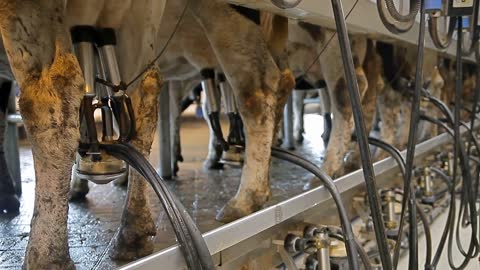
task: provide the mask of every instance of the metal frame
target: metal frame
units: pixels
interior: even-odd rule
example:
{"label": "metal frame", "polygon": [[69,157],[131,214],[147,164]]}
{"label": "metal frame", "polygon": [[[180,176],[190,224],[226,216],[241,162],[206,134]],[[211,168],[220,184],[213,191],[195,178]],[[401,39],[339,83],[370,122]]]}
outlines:
{"label": "metal frame", "polygon": [[[400,35],[396,35],[388,31],[384,26],[380,19],[376,5],[376,1],[372,0],[358,0],[358,2],[346,21],[349,33],[363,33],[373,39],[388,41],[400,41],[412,44],[417,44],[419,28],[419,19],[417,15],[417,21],[410,31]],[[270,0],[225,0],[230,3],[267,11],[282,15],[294,19],[308,22],[330,28],[335,29],[333,14],[331,4],[329,0],[303,0],[299,5],[294,8],[288,9],[281,9],[272,4]],[[455,46],[451,46],[445,50],[437,50],[431,38],[428,34],[425,40],[425,48],[439,51],[451,56],[455,56]],[[357,0],[342,0],[343,9],[346,15],[351,10]],[[468,57],[464,57],[464,60],[475,62],[475,57],[473,55]],[[402,0],[398,1],[403,4]]]}
{"label": "metal frame", "polygon": [[[317,211],[317,222],[319,222],[318,212],[325,212],[331,199],[330,195],[324,187],[320,186],[248,216],[208,232],[203,235],[209,249],[210,253],[214,255],[214,262],[224,265],[230,263],[256,249],[269,247],[274,236],[281,231],[287,232],[293,222],[312,222]],[[186,269],[186,264],[177,244],[159,252],[124,266],[122,270],[143,269],[157,269],[160,264],[163,269]],[[419,160],[452,140],[449,134],[443,133],[416,146],[415,159]],[[343,196],[347,193],[363,186],[364,182],[362,171],[358,170],[335,180],[336,186]],[[377,176],[386,176],[398,172],[397,163],[391,158],[387,158],[374,164],[374,171]],[[390,183],[384,179],[382,183],[378,183],[379,187]],[[406,151],[402,151],[402,155],[406,157]],[[466,130],[462,128],[462,135]]]}

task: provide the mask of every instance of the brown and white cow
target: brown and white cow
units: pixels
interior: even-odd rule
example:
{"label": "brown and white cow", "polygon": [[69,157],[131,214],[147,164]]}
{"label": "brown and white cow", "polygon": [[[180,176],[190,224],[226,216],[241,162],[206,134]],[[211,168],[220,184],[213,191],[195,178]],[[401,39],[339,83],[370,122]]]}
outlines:
{"label": "brown and white cow", "polygon": [[[21,87],[20,107],[33,149],[36,177],[35,205],[29,242],[24,265],[26,269],[70,269],[75,268],[68,253],[67,228],[68,196],[71,168],[79,138],[79,108],[83,93],[84,79],[73,50],[68,28],[74,25],[88,25],[116,29],[118,42],[117,51],[122,76],[126,81],[138,73],[155,55],[160,46],[156,40],[165,1],[67,0],[51,0],[27,1],[1,0],[0,5],[0,27],[8,56],[16,79]],[[272,35],[265,39],[261,29],[221,1],[215,0],[189,1],[189,8],[198,24],[204,31],[222,68],[233,87],[244,122],[247,139],[245,164],[238,193],[226,205],[219,216],[225,220],[231,220],[248,214],[260,208],[269,197],[270,191],[268,183],[270,155],[270,148],[274,132],[274,124],[286,97],[293,86],[293,78],[284,65],[278,66],[275,62],[283,52],[283,36]],[[120,232],[116,238],[112,255],[117,258],[130,259],[150,253],[153,249],[149,236],[155,234],[155,227],[145,195],[146,185],[138,173],[132,172]],[[157,95],[162,82],[158,70],[152,69],[143,75],[142,81],[138,83],[132,97],[137,120],[137,134],[132,143],[147,157],[153,140],[156,123]],[[286,29],[282,19],[274,19],[271,30]],[[174,1],[182,8],[188,1]]]}

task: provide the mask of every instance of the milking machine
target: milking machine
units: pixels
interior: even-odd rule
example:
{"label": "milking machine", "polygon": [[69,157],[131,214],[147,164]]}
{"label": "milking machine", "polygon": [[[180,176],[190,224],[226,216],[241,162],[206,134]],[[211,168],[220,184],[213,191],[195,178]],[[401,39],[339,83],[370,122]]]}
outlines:
{"label": "milking machine", "polygon": [[243,127],[243,123],[237,108],[236,100],[234,94],[230,85],[226,80],[226,78],[224,74],[221,73],[217,75],[219,83],[219,87],[223,98],[225,111],[228,117],[230,126],[229,127],[229,133],[227,139],[229,147],[228,151],[223,151],[222,156],[220,162],[223,163],[236,166],[241,166],[243,163],[243,145],[245,145],[245,137]]}
{"label": "milking machine", "polygon": [[[116,39],[115,30],[107,28],[96,28],[89,26],[76,26],[71,29],[72,38],[78,59],[85,78],[84,97],[80,109],[80,131],[81,135],[75,167],[75,172],[78,177],[89,180],[98,184],[105,184],[127,173],[127,164],[129,164],[136,170],[150,183],[161,202],[167,214],[184,255],[185,261],[190,269],[214,269],[213,263],[207,247],[200,232],[184,208],[168,189],[163,180],[156,172],[146,158],[129,143],[135,137],[135,117],[131,99],[126,93],[127,85],[122,81],[118,67],[115,51]],[[101,136],[98,135],[94,114],[96,110],[101,110],[101,123],[102,127]],[[118,132],[115,131],[114,126],[118,126]]]}
{"label": "milking machine", "polygon": [[[288,234],[282,242],[283,246],[291,258],[284,260],[289,260],[289,263],[284,262],[276,268],[279,269],[297,269],[296,265],[300,265],[299,269],[318,270],[328,270],[333,269],[344,270],[349,269],[348,258],[345,242],[345,237],[341,229],[333,226],[320,225],[320,226],[308,225],[304,227],[303,232],[292,232]],[[360,243],[356,239],[355,246],[364,269],[372,269],[368,255]]]}

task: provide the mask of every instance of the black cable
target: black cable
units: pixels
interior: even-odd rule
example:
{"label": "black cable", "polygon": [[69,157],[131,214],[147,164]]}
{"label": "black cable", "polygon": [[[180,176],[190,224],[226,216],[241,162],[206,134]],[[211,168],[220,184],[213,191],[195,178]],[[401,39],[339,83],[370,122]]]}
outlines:
{"label": "black cable", "polygon": [[[363,265],[365,270],[373,270],[372,266],[367,253],[361,244],[356,238],[355,241],[355,242],[358,253]],[[343,236],[343,234],[336,232],[329,232],[329,236],[338,240],[345,242],[345,240]]]}
{"label": "black cable", "polygon": [[345,21],[343,14],[342,5],[340,0],[331,0],[332,5],[342,58],[344,69],[346,85],[349,93],[350,101],[352,107],[355,126],[355,133],[358,139],[358,142],[363,170],[371,212],[374,229],[383,269],[392,269],[392,264],[387,242],[386,237],[383,218],[377,194],[377,189],[375,181],[375,175],[372,164],[365,125],[362,113],[362,106],[360,101],[358,85],[357,83],[351,48]]}
{"label": "black cable", "polygon": [[344,205],[340,194],[333,180],[317,166],[311,162],[291,152],[278,147],[272,147],[271,152],[272,156],[290,162],[303,168],[312,173],[322,181],[325,188],[328,190],[337,206],[342,228],[344,233],[349,263],[351,269],[359,269],[355,244],[355,237],[353,233],[348,213]]}
{"label": "black cable", "polygon": [[149,162],[132,146],[128,144],[123,144],[118,143],[114,144],[101,144],[100,147],[108,153],[117,158],[124,160],[140,173],[151,185],[160,200],[166,211],[178,240],[187,265],[191,269],[196,269],[211,270],[215,269],[214,265],[207,246],[200,232],[181,203],[177,200],[169,190],[162,178],[156,172]]}
{"label": "black cable", "polygon": [[[418,127],[418,123],[420,115],[420,97],[422,89],[424,48],[425,38],[425,0],[421,0],[420,7],[420,21],[417,54],[417,61],[415,77],[415,88],[411,107],[411,111],[407,149],[405,179],[404,185],[407,187],[411,186],[413,164],[415,155],[416,137]],[[417,253],[415,257],[409,257],[409,269],[414,270],[418,268],[418,243],[411,243],[410,249],[414,248]],[[407,193],[403,196],[408,200],[411,194]]]}
{"label": "black cable", "polygon": [[[459,156],[463,179],[463,186],[465,198],[464,199],[469,202],[469,207],[471,219],[472,239],[468,253],[460,266],[456,267],[454,264],[452,256],[452,241],[453,233],[449,234],[448,254],[449,264],[452,269],[462,269],[466,267],[471,258],[475,257],[478,253],[479,249],[479,245],[476,233],[477,231],[477,221],[476,200],[474,200],[473,189],[471,177],[471,173],[469,163],[466,157],[466,153],[460,135],[460,109],[462,105],[463,76],[462,65],[462,40],[463,22],[461,17],[457,18],[458,23],[457,36],[456,77],[455,98],[454,117],[455,121],[454,130],[455,137],[454,152],[454,170],[457,169],[455,165]],[[455,224],[451,224],[452,230]]]}
{"label": "black cable", "polygon": [[445,41],[442,41],[439,35],[438,30],[438,17],[432,16],[430,15],[428,19],[428,29],[432,40],[436,48],[441,49],[446,49],[450,46],[452,39],[453,34],[456,26],[456,17],[451,17],[449,20],[448,29],[445,37]]}
{"label": "black cable", "polygon": [[451,186],[453,186],[451,177],[450,177],[442,170],[436,167],[430,166],[432,167],[429,167],[433,173],[434,172],[437,175],[441,177],[450,189],[453,187]]}
{"label": "black cable", "polygon": [[410,4],[409,13],[405,15],[403,15],[399,12],[397,10],[395,6],[395,4],[393,0],[379,0],[381,1],[385,1],[386,6],[389,13],[392,18],[400,22],[406,23],[407,22],[415,21],[416,16],[420,9],[420,1],[418,0],[410,0]]}
{"label": "black cable", "polygon": [[[375,2],[377,3],[377,8],[379,16],[383,24],[387,29],[389,31],[395,34],[400,34],[408,32],[413,26],[415,23],[415,19],[411,20],[407,20],[406,22],[403,22],[392,17],[391,13],[389,9],[389,5],[391,9],[391,6],[387,1],[383,0],[379,0]],[[386,13],[389,13],[389,16],[386,15]],[[393,9],[396,9],[395,8],[393,4]],[[417,14],[418,10],[414,13]]]}
{"label": "black cable", "polygon": [[[394,250],[393,264],[395,268],[397,267],[402,239],[405,213],[407,208],[407,204],[408,202],[409,216],[409,247],[411,247],[413,243],[417,243],[418,239],[416,216],[418,211],[415,196],[415,191],[413,187],[405,184],[404,185],[402,204],[402,209],[400,217],[399,230]],[[399,150],[387,143],[372,137],[368,138],[370,144],[380,148],[388,153],[397,163],[405,181],[406,179],[406,169],[405,162]],[[418,266],[418,249],[413,248],[409,248],[409,264],[415,262]],[[406,193],[410,193],[410,196],[405,196]],[[429,260],[425,263],[429,264]]]}
{"label": "black cable", "polygon": [[[453,172],[451,192],[452,196],[449,213],[447,220],[446,226],[442,234],[439,245],[432,264],[435,266],[438,264],[447,236],[448,238],[448,257],[450,267],[454,269],[461,269],[465,268],[469,261],[471,256],[478,254],[478,240],[476,234],[477,229],[476,210],[475,200],[473,198],[471,184],[472,184],[469,166],[468,162],[466,158],[466,153],[461,142],[459,127],[460,127],[461,90],[463,85],[461,56],[462,54],[462,23],[461,18],[458,18],[457,56],[455,98],[454,130],[455,139],[454,148],[454,172]],[[455,225],[453,221],[455,216],[456,205],[454,196],[455,192],[457,169],[457,160],[460,156],[460,161],[464,183],[462,188],[467,188],[468,190],[463,194],[467,196],[467,200],[470,204],[470,214],[472,218],[472,236],[468,253],[464,260],[459,267],[453,266],[452,251],[452,236]],[[475,212],[475,216],[471,214]]]}

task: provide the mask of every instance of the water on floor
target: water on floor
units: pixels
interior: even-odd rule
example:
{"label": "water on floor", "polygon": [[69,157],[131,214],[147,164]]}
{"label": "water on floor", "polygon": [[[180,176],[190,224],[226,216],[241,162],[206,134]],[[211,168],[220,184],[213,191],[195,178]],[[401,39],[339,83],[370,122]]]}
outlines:
{"label": "water on floor", "polygon": [[[183,117],[182,122],[181,138],[184,162],[180,164],[180,171],[176,180],[168,182],[170,188],[186,207],[203,233],[223,225],[215,220],[215,216],[227,200],[235,194],[239,181],[241,170],[237,168],[227,167],[223,170],[207,171],[202,168],[202,162],[207,153],[208,131],[204,121],[193,117]],[[110,261],[108,250],[119,226],[126,189],[112,184],[99,186],[90,183],[90,191],[85,202],[70,204],[68,223],[70,254],[78,269],[112,269],[127,262]],[[20,269],[28,239],[33,208],[35,181],[31,149],[27,142],[21,142],[21,162],[23,191],[20,216],[0,216],[0,269]],[[269,206],[298,194],[309,188],[308,184],[312,176],[301,169],[279,160],[273,160],[271,173],[272,199],[268,202]],[[307,115],[305,120],[306,126],[305,140],[302,145],[297,147],[297,152],[307,156],[313,161],[320,165],[323,152],[323,143],[321,139],[323,120],[320,115]],[[174,243],[175,239],[167,219],[152,191],[149,195],[157,225],[156,249],[160,250]],[[150,159],[154,165],[158,164],[159,149],[155,141]]]}

